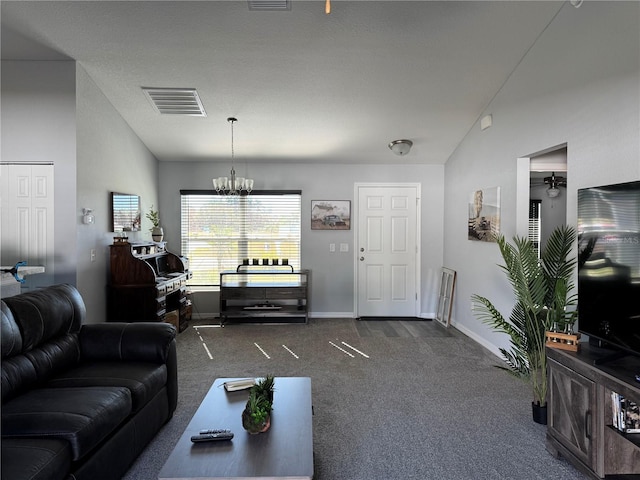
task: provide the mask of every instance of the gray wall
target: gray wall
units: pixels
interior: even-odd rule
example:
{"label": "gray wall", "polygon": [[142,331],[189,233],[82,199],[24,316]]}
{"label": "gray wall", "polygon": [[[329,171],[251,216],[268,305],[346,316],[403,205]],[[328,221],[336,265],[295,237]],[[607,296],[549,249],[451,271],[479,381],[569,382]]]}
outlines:
{"label": "gray wall", "polygon": [[[113,234],[110,230],[110,192],[137,194],[141,197],[141,212],[147,212],[151,205],[158,205],[157,185],[158,181],[158,162],[118,113],[80,64],[77,69],[77,153],[78,159],[77,180],[77,270],[78,286],[87,306],[87,323],[98,323],[106,320],[106,290],[109,268],[109,245],[113,243]],[[143,217],[142,231],[129,233],[130,241],[151,240],[149,231],[150,223]],[[95,223],[90,225],[81,224],[82,208],[92,208],[95,216]],[[91,250],[95,250],[95,261],[91,262]]]}
{"label": "gray wall", "polygon": [[[54,162],[55,189],[55,276],[38,284],[70,283],[77,286],[87,306],[87,323],[97,323],[106,321],[106,290],[108,270],[108,245],[112,243],[112,235],[109,231],[109,192],[114,191],[140,194],[143,212],[153,203],[157,205],[158,162],[120,116],[81,66],[71,61],[2,61],[2,162]],[[95,225],[84,225],[81,220],[82,208],[92,208],[95,216]],[[149,238],[146,219],[143,223],[143,231],[132,235],[132,240]],[[95,261],[91,263],[90,254],[93,248],[96,253]]]}
{"label": "gray wall", "polygon": [[33,277],[35,286],[57,283],[76,283],[76,217],[75,213],[76,158],[75,75],[76,69],[75,62],[65,61],[25,62],[19,61],[2,61],[1,98],[1,158],[2,162],[27,163],[54,163],[54,197],[54,243],[53,276],[46,272]]}
{"label": "gray wall", "polygon": [[496,244],[467,241],[464,221],[469,193],[480,187],[501,186],[502,232],[510,239],[516,232],[516,157],[526,157],[554,146],[567,144],[568,180],[567,193],[567,224],[576,226],[577,188],[640,179],[640,123],[639,72],[640,34],[638,28],[640,5],[636,2],[585,2],[578,10],[567,3],[485,111],[493,115],[493,127],[482,132],[476,124],[446,165],[445,184],[444,264],[458,271],[458,283],[453,312],[455,326],[495,352],[501,347],[509,347],[506,336],[494,332],[475,318],[471,309],[470,296],[475,293],[488,297],[507,316],[514,303],[509,285],[497,265],[501,260]]}
{"label": "gray wall", "polygon": [[[440,165],[317,165],[268,163],[248,165],[248,174],[255,179],[255,189],[302,189],[302,266],[311,270],[312,275],[310,312],[313,317],[350,317],[354,315],[354,260],[355,256],[354,231],[319,231],[310,229],[311,200],[351,200],[353,209],[354,183],[394,182],[421,183],[421,228],[421,310],[426,317],[434,313],[439,270],[442,266],[443,186],[444,167]],[[211,178],[228,173],[229,164],[196,162],[160,162],[160,213],[169,250],[180,252],[180,189],[211,189]],[[217,292],[194,294],[196,312],[205,317],[217,312]],[[349,253],[329,252],[329,243],[349,245]],[[397,159],[387,148],[381,148],[381,154],[390,161]],[[243,166],[238,171],[245,171]]]}

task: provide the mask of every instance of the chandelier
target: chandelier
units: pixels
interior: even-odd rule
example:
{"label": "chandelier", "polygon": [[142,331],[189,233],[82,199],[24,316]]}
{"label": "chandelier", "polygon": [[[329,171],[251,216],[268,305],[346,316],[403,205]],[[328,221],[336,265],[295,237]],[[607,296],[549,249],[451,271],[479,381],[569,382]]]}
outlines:
{"label": "chandelier", "polygon": [[213,187],[218,194],[231,195],[239,195],[243,192],[249,193],[252,191],[254,182],[252,179],[241,177],[237,177],[234,166],[234,159],[235,155],[234,148],[234,123],[237,122],[237,118],[231,117],[227,118],[227,120],[231,125],[231,153],[232,165],[230,175],[230,177],[220,177],[212,179]]}

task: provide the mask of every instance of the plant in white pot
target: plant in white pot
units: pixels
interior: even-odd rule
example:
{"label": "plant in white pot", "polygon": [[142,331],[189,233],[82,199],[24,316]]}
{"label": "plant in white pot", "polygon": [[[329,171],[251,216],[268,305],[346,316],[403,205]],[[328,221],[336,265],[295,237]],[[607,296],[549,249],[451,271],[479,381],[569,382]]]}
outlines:
{"label": "plant in white pot", "polygon": [[152,237],[155,242],[161,242],[163,239],[163,228],[160,226],[159,213],[158,211],[153,209],[153,204],[149,211],[146,215],[146,218],[151,221],[152,225],[151,231]]}
{"label": "plant in white pot", "polygon": [[472,295],[472,300],[478,304],[476,316],[497,331],[508,334],[511,342],[511,349],[499,348],[508,367],[498,367],[531,384],[533,395],[532,405],[534,421],[546,424],[547,372],[545,345],[545,332],[555,327],[571,329],[576,318],[577,295],[573,293],[574,287],[572,279],[576,262],[575,258],[569,258],[576,236],[574,227],[560,226],[553,231],[539,259],[533,243],[524,237],[514,237],[513,244],[509,244],[502,235],[496,238],[505,264],[499,267],[505,272],[512,287],[516,302],[507,320],[488,299],[479,295]]}

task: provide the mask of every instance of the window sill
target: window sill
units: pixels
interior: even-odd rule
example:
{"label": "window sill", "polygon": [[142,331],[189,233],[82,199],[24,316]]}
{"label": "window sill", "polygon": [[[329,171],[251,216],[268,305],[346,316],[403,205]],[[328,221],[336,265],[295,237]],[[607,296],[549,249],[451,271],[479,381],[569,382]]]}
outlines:
{"label": "window sill", "polygon": [[211,292],[219,292],[221,287],[217,286],[187,286],[188,290],[192,292],[192,293]]}

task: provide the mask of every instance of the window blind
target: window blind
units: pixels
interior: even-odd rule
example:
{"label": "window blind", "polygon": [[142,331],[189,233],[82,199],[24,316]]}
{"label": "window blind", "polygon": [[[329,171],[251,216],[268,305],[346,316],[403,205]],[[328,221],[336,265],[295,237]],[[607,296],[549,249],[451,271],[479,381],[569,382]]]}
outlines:
{"label": "window blind", "polygon": [[255,191],[245,196],[224,196],[212,191],[192,191],[182,190],[181,195],[181,253],[189,259],[189,266],[193,276],[189,284],[196,286],[217,286],[220,282],[220,272],[234,270],[247,258],[252,263],[255,258],[262,264],[263,259],[268,259],[270,264],[275,259],[286,259],[294,269],[300,269],[301,207],[301,191]]}
{"label": "window blind", "polygon": [[529,221],[528,238],[532,243],[538,255],[540,259],[541,226],[541,200],[530,200],[529,211]]}

